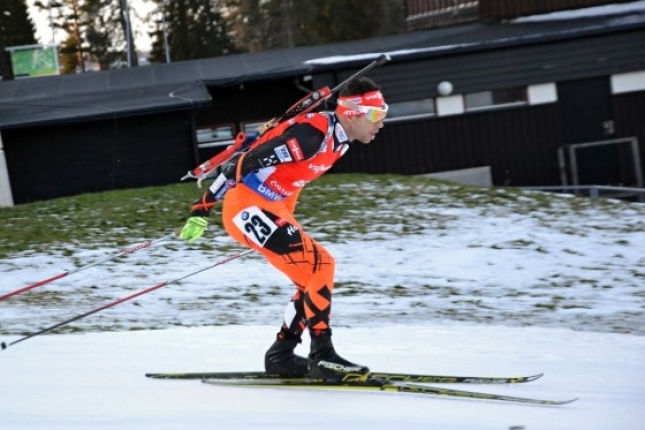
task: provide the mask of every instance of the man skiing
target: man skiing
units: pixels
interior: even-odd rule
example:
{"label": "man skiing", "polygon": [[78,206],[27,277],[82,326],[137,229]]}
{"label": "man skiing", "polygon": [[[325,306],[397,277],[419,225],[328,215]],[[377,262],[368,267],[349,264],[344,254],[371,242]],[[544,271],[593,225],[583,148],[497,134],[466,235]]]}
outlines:
{"label": "man skiing", "polygon": [[[340,92],[335,112],[314,112],[300,115],[279,124],[262,135],[247,152],[240,153],[224,167],[223,171],[201,198],[194,203],[188,220],[179,237],[191,242],[202,236],[207,226],[210,210],[219,201],[223,201],[222,216],[224,226],[229,235],[240,243],[259,252],[276,268],[294,282],[296,290],[284,314],[283,324],[275,341],[265,354],[265,369],[268,374],[296,376],[308,375],[315,378],[340,379],[347,373],[369,375],[368,367],[350,362],[337,354],[332,343],[330,323],[331,300],[334,283],[335,260],[327,250],[303,231],[294,214],[298,196],[304,185],[322,175],[345,153],[352,141],[370,143],[382,127],[388,109],[380,89],[371,79],[360,77],[349,82]],[[305,329],[310,330],[311,346],[308,359],[293,353]]]}

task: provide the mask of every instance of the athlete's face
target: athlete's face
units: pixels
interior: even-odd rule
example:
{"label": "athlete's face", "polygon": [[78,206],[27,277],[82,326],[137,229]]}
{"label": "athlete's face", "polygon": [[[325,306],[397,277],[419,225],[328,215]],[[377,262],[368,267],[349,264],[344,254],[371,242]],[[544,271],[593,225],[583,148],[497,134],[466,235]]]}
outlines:
{"label": "athlete's face", "polygon": [[383,120],[381,120],[374,122],[369,121],[366,116],[358,116],[350,119],[351,123],[351,126],[348,134],[352,140],[357,140],[365,144],[368,144],[375,139],[376,135],[384,125]]}

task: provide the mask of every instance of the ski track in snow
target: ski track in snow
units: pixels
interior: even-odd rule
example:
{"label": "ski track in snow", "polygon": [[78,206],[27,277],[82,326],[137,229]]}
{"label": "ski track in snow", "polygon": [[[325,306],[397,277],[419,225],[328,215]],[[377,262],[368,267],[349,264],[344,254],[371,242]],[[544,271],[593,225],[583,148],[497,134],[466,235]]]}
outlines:
{"label": "ski track in snow", "polygon": [[[515,426],[525,430],[641,430],[645,397],[644,363],[645,337],[610,333],[575,332],[567,329],[481,325],[446,322],[442,324],[402,325],[337,329],[334,334],[336,347],[343,356],[381,371],[452,374],[471,376],[516,376],[544,372],[545,376],[531,383],[512,385],[465,385],[456,388],[517,396],[561,400],[580,397],[571,405],[547,407],[399,393],[221,387],[209,386],[198,381],[153,380],[143,377],[146,372],[219,371],[261,370],[264,352],[274,338],[275,326],[232,326],[180,328],[165,330],[52,335],[34,338],[0,352],[0,379],[4,383],[0,395],[0,422],[3,430],[127,429],[131,430],[294,429],[309,425],[319,425],[338,430],[375,429],[508,430]],[[309,345],[306,338],[296,351],[304,354]]]}

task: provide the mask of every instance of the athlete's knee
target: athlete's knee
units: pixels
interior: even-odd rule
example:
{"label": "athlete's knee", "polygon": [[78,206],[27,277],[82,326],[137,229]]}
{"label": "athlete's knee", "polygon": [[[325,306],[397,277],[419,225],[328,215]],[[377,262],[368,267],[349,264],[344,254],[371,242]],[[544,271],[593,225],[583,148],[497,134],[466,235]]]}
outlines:
{"label": "athlete's knee", "polygon": [[315,257],[326,265],[333,269],[335,268],[335,258],[328,250],[318,243],[314,242]]}

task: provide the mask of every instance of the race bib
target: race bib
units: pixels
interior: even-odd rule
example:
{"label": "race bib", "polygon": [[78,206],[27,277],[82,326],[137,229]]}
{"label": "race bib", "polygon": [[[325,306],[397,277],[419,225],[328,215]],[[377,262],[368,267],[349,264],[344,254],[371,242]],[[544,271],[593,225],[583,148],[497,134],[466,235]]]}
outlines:
{"label": "race bib", "polygon": [[270,219],[256,206],[252,206],[245,209],[236,215],[233,219],[234,224],[252,241],[262,248],[267,241],[278,228],[278,226]]}

